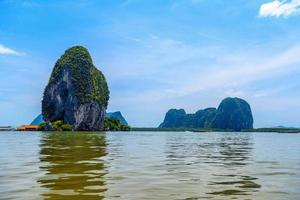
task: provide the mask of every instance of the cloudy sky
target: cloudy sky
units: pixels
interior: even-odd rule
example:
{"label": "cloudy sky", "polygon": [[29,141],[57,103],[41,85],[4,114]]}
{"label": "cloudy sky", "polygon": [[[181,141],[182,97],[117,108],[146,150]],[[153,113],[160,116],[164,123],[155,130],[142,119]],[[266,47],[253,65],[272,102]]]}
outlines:
{"label": "cloudy sky", "polygon": [[245,98],[251,105],[256,127],[261,127],[282,125],[300,127],[300,0],[236,0],[232,1],[216,0],[92,0],[39,1],[27,0],[0,0],[0,125],[13,125],[28,124],[40,111],[42,93],[55,62],[64,50],[74,45],[84,45],[89,49],[95,64],[106,76],[111,93],[108,111],[121,110],[131,125],[144,127],[157,126],[163,120],[165,112],[170,108],[184,108],[188,112],[194,112],[201,108],[217,106],[222,99],[228,96]]}

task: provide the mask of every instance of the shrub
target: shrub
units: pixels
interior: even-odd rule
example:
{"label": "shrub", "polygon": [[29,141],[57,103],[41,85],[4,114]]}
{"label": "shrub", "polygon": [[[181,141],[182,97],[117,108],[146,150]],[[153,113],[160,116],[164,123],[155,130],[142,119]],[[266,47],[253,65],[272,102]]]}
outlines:
{"label": "shrub", "polygon": [[[81,46],[74,46],[74,47],[67,49],[63,55],[58,59],[53,69],[51,76],[44,92],[44,96],[48,88],[58,80],[60,75],[65,68],[71,70],[72,76],[72,82],[74,85],[75,94],[79,99],[81,103],[85,103],[95,99],[97,101],[106,108],[108,104],[109,96],[109,91],[107,83],[103,73],[94,66],[92,59],[87,49]],[[43,113],[50,113],[52,108],[48,108],[46,103],[42,104]],[[44,103],[44,97],[43,100]]]}
{"label": "shrub", "polygon": [[40,131],[44,131],[46,126],[46,123],[44,122],[40,124],[38,130]]}
{"label": "shrub", "polygon": [[62,131],[61,125],[62,126],[63,125],[63,121],[61,120],[59,120],[52,123],[52,129],[56,131]]}
{"label": "shrub", "polygon": [[72,126],[69,124],[63,124],[65,123],[61,120],[57,120],[59,121],[52,122],[52,130],[57,131],[72,131]]}
{"label": "shrub", "polygon": [[61,126],[62,130],[63,131],[72,131],[72,126],[69,124],[64,124]]}
{"label": "shrub", "polygon": [[104,127],[106,131],[129,131],[130,129],[130,127],[121,123],[121,122],[118,118],[114,117],[105,117],[104,122]]}

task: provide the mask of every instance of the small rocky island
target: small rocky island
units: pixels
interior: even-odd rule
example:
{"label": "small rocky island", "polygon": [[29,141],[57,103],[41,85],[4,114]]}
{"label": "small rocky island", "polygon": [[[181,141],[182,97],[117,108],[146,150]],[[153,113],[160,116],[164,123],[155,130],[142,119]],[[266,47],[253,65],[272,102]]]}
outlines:
{"label": "small rocky island", "polygon": [[106,113],[106,117],[108,118],[112,118],[113,117],[118,119],[122,124],[127,126],[129,125],[128,123],[120,111],[115,111],[117,112],[110,112]]}
{"label": "small rocky island", "polygon": [[221,103],[218,108],[208,108],[200,110],[193,114],[187,114],[184,109],[171,109],[167,112],[164,120],[162,124],[160,124],[159,128],[204,128],[225,129],[229,130],[240,131],[244,129],[253,129],[253,118],[251,108],[249,104],[245,100],[238,98],[225,98]]}
{"label": "small rocky island", "polygon": [[42,114],[47,125],[51,127],[51,123],[58,121],[71,126],[73,131],[91,131],[104,130],[104,119],[109,98],[109,89],[105,78],[101,71],[94,66],[92,59],[87,49],[81,46],[74,46],[66,51],[57,61],[55,65],[46,88],[45,87],[42,103]]}

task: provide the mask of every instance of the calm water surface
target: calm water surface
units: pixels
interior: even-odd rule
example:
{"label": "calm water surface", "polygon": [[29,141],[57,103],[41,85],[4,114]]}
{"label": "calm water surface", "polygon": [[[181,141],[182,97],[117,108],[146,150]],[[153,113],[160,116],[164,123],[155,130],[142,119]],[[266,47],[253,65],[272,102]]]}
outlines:
{"label": "calm water surface", "polygon": [[31,132],[24,133],[10,132],[0,132],[0,199],[18,199],[27,200],[43,199],[56,200],[60,199],[71,200],[118,199],[131,199],[135,200],[146,199],[164,200],[169,199],[187,200],[206,199],[264,199],[269,200],[300,199],[300,134],[252,133],[219,133],[139,132],[117,133],[53,133]]}

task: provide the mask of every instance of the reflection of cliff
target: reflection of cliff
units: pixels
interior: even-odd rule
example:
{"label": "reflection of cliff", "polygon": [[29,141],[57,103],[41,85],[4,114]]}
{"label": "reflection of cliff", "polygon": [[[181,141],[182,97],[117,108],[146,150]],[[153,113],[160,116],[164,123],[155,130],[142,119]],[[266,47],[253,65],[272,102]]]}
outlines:
{"label": "reflection of cliff", "polygon": [[46,199],[54,200],[59,199],[70,199],[74,200],[79,199],[103,199],[103,193],[107,190],[105,184],[102,178],[106,173],[104,165],[100,158],[106,155],[106,149],[105,136],[100,134],[74,133],[70,134],[66,133],[52,133],[43,135],[41,142],[40,160],[41,164],[40,168],[45,172],[45,176],[38,181],[41,185],[42,188],[46,189],[43,195]]}
{"label": "reflection of cliff", "polygon": [[[215,149],[219,154],[216,156],[208,156],[209,160],[213,161],[214,164],[219,165],[219,169],[213,175],[212,179],[208,185],[211,187],[211,191],[206,194],[215,195],[227,196],[244,195],[249,195],[253,193],[258,191],[261,186],[256,182],[258,178],[252,177],[249,173],[249,167],[248,165],[250,161],[253,147],[252,139],[249,134],[235,134],[233,135],[224,135],[217,140],[214,145]],[[220,168],[225,168],[221,170]]]}
{"label": "reflection of cliff", "polygon": [[217,152],[218,152],[218,155],[214,157],[207,157],[209,158],[216,161],[216,162],[220,162],[226,167],[231,167],[233,168],[248,164],[248,160],[251,155],[252,149],[253,149],[251,141],[251,137],[247,134],[238,134],[228,135],[224,134],[213,143],[212,144]]}

